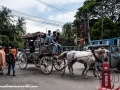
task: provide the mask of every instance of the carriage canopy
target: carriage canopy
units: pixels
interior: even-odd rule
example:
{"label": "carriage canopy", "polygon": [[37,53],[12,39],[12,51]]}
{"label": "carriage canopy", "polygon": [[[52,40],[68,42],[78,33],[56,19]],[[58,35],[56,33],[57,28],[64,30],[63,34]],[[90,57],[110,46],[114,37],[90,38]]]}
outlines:
{"label": "carriage canopy", "polygon": [[37,32],[33,33],[29,33],[22,36],[23,39],[36,38],[39,36],[42,36],[40,37],[45,38],[46,37],[46,33],[42,32]]}

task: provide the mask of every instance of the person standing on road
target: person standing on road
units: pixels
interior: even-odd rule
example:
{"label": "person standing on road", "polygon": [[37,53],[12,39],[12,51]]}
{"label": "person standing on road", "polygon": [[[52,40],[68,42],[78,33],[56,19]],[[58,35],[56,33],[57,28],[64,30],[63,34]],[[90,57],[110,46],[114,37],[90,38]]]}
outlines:
{"label": "person standing on road", "polygon": [[0,46],[0,69],[1,73],[0,74],[3,75],[3,70],[6,66],[6,60],[5,56],[6,56],[5,52],[2,50],[2,46]]}
{"label": "person standing on road", "polygon": [[17,48],[13,46],[12,47],[11,51],[13,55],[15,60],[16,60],[17,54]]}
{"label": "person standing on road", "polygon": [[4,52],[5,48],[5,45],[2,45],[2,49]]}
{"label": "person standing on road", "polygon": [[9,45],[6,45],[5,49],[4,50],[6,54],[6,67],[8,65],[9,57],[10,56],[8,56],[10,51],[9,50]]}
{"label": "person standing on road", "polygon": [[9,59],[8,64],[8,71],[7,75],[10,75],[11,67],[12,65],[13,75],[14,77],[15,75],[15,58],[16,60],[15,51],[16,53],[15,48],[13,45],[10,50],[8,55]]}

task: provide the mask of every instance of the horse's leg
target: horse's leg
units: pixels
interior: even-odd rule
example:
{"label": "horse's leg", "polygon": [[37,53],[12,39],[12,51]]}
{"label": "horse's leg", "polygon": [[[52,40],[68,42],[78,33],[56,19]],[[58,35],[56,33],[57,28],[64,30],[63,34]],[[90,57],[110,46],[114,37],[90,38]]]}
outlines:
{"label": "horse's leg", "polygon": [[95,72],[95,63],[91,65],[92,67],[94,76],[97,77],[96,73]]}
{"label": "horse's leg", "polygon": [[95,64],[95,69],[99,78],[100,79],[101,79],[97,66]]}
{"label": "horse's leg", "polygon": [[62,77],[65,73],[65,70],[68,65],[67,63],[64,67],[64,69],[62,75]]}
{"label": "horse's leg", "polygon": [[68,65],[69,72],[70,76],[72,76],[71,69],[71,63],[73,62],[69,62]]}
{"label": "horse's leg", "polygon": [[82,73],[83,76],[84,74],[84,73],[87,67],[87,64],[85,62],[84,65],[85,67]]}
{"label": "horse's leg", "polygon": [[87,65],[87,69],[85,71],[85,79],[87,79],[87,73],[91,65],[90,59],[89,61],[88,59]]}
{"label": "horse's leg", "polygon": [[73,72],[72,67],[72,61],[70,62],[68,62],[68,67],[70,76],[73,77],[72,70]]}
{"label": "horse's leg", "polygon": [[72,76],[74,76],[73,69],[73,64],[77,61],[73,60],[71,64],[71,68],[72,74],[71,72]]}

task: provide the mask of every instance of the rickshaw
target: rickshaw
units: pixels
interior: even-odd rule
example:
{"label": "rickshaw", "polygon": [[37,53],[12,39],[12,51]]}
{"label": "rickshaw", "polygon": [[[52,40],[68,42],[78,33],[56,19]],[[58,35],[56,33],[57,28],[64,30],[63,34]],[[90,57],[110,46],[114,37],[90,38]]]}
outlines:
{"label": "rickshaw", "polygon": [[46,74],[50,74],[52,72],[53,68],[53,67],[58,71],[59,71],[63,70],[66,63],[65,60],[56,59],[55,56],[55,55],[59,55],[57,54],[52,54],[53,45],[49,44],[48,45],[45,41],[46,33],[40,32],[34,32],[36,33],[27,34],[22,36],[23,39],[25,39],[25,49],[19,54],[18,59],[18,64],[21,69],[25,69],[29,63],[33,63],[36,67],[39,67],[42,72],[42,73]]}

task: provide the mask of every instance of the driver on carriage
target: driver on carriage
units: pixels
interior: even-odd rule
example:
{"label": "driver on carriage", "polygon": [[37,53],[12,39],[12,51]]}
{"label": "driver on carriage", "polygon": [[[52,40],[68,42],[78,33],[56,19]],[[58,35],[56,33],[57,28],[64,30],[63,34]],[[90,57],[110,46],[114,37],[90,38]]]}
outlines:
{"label": "driver on carriage", "polygon": [[51,42],[51,30],[48,30],[48,34],[46,34],[46,40],[45,38],[46,43],[50,44]]}
{"label": "driver on carriage", "polygon": [[56,52],[61,53],[61,45],[59,43],[59,36],[56,35],[56,31],[53,31],[53,34],[51,38],[52,44],[54,45],[53,49],[53,53],[57,54],[55,53],[58,53]]}
{"label": "driver on carriage", "polygon": [[54,45],[52,53],[53,51],[54,54],[59,53],[61,53],[61,50],[60,39],[59,37],[60,35],[59,31],[56,36],[56,31],[53,31],[53,35],[51,37],[51,30],[48,30],[48,34],[46,34],[46,39],[45,40],[47,44],[51,44]]}

